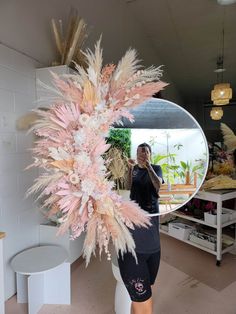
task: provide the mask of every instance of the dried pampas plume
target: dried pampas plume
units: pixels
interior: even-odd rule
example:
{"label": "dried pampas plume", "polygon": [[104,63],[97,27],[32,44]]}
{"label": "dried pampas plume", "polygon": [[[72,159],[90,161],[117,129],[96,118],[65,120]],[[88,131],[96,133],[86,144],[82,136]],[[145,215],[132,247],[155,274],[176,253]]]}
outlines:
{"label": "dried pampas plume", "polygon": [[236,149],[236,136],[232,130],[225,124],[223,123],[221,123],[221,130],[223,134],[224,142],[224,143],[227,147],[228,151],[234,151],[232,150]]}
{"label": "dried pampas plume", "polygon": [[51,22],[52,29],[57,49],[60,55],[60,62],[53,62],[52,66],[53,65],[66,65],[70,66],[74,62],[83,67],[85,67],[86,63],[86,58],[82,52],[82,48],[87,37],[87,26],[82,18],[80,18],[76,9],[72,9],[69,16],[69,20],[67,28],[64,35],[62,20],[58,20],[52,19]]}
{"label": "dried pampas plume", "polygon": [[[159,80],[162,73],[159,66],[140,70],[135,50],[128,50],[117,66],[113,64],[102,66],[102,51],[99,40],[95,47],[95,51],[87,50],[86,55],[88,65],[87,69],[77,66],[77,73],[70,75],[53,76],[55,88],[55,103],[46,111],[39,109],[35,111],[40,117],[32,128],[38,137],[33,152],[34,162],[31,166],[39,168],[43,171],[28,191],[28,195],[34,193],[43,202],[42,208],[50,207],[49,215],[58,215],[60,225],[58,235],[68,231],[73,239],[79,237],[84,230],[86,234],[83,250],[83,255],[86,259],[86,265],[98,246],[100,254],[104,251],[110,261],[109,244],[111,240],[117,253],[131,252],[136,257],[135,244],[128,228],[150,226],[150,220],[145,211],[132,201],[126,201],[113,190],[114,184],[107,179],[106,161],[102,158],[110,147],[105,140],[111,126],[120,121],[123,117],[133,121],[133,117],[129,110],[147,100],[155,93],[163,89],[167,84]],[[124,173],[123,165],[119,158],[113,168],[116,178]]]}
{"label": "dried pampas plume", "polygon": [[109,161],[110,161],[107,167],[108,170],[110,174],[110,179],[116,182],[116,189],[119,191],[120,186],[123,187],[126,176],[126,174],[128,170],[128,165],[126,159],[123,155],[121,150],[115,147],[113,147],[109,149],[109,151],[105,154],[105,158]]}

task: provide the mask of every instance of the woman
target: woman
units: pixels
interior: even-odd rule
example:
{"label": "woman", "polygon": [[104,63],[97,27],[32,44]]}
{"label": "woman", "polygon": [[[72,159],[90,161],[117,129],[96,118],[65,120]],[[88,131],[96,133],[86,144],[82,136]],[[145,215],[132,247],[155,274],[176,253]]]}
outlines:
{"label": "woman", "polygon": [[[151,287],[155,281],[159,267],[160,259],[159,219],[158,217],[151,217],[152,226],[148,228],[137,228],[134,230],[130,230],[133,236],[137,248],[135,249],[138,261],[138,265],[135,260],[135,259],[131,253],[127,253],[122,257],[120,254],[118,261],[121,275],[132,301],[131,310],[131,314],[152,314],[152,292]],[[163,183],[161,167],[150,163],[151,153],[151,148],[148,144],[144,143],[138,146],[137,151],[137,160],[138,164],[136,166],[132,160],[131,163],[131,189],[130,198],[139,204],[140,207],[151,214],[159,212],[158,201],[158,194],[161,184]]]}

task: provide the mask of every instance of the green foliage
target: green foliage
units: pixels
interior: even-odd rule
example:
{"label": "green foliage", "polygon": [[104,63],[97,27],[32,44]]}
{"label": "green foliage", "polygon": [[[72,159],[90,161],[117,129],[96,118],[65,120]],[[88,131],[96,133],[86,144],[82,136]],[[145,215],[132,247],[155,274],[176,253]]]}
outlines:
{"label": "green foliage", "polygon": [[111,144],[111,147],[115,147],[119,149],[123,152],[123,154],[129,158],[130,158],[131,150],[131,130],[129,129],[124,129],[126,128],[122,129],[110,129],[108,138],[107,139],[107,143]]}
{"label": "green foliage", "polygon": [[[153,154],[151,162],[154,164],[159,164],[162,169],[164,181],[172,184],[177,182],[181,183],[185,183],[186,178],[186,174],[189,173],[190,181],[194,180],[194,173],[197,173],[198,178],[202,179],[204,172],[204,164],[203,160],[195,160],[195,162],[189,161],[181,161],[177,162],[176,159],[177,154],[169,152],[168,148],[168,153],[163,155],[159,154]],[[173,146],[174,150],[180,151],[184,146],[180,143],[178,143]],[[156,137],[151,137],[149,142],[152,147],[157,144]],[[166,135],[168,139],[168,134],[166,134]],[[168,142],[167,145],[168,147]]]}
{"label": "green foliage", "polygon": [[193,165],[193,163],[188,161],[187,162],[181,161],[180,160],[180,165],[178,171],[179,176],[183,179],[185,178],[186,174],[187,170],[188,171],[190,176],[190,180],[192,180],[194,176],[194,173],[197,173],[199,178],[201,179],[203,176],[203,172],[204,168],[202,164],[197,164]]}
{"label": "green foliage", "polygon": [[195,173],[197,173],[199,178],[201,179],[203,177],[204,167],[202,163],[198,161],[197,165],[192,163],[193,162],[185,161],[180,161],[177,165],[176,158],[176,154],[168,154],[164,155],[156,154],[152,156],[152,163],[154,164],[158,164],[162,167],[163,177],[165,181],[171,183],[171,184],[176,183],[176,179],[180,179],[181,183],[185,183],[186,173],[189,172],[190,178],[190,180],[193,180],[194,174]]}

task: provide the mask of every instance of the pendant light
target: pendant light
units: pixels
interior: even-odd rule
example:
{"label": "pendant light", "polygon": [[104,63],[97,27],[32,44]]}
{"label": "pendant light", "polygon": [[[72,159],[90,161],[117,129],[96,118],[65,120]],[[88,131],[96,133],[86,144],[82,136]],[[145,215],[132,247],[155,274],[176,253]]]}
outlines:
{"label": "pendant light", "polygon": [[[224,82],[223,75],[223,74],[226,70],[224,67],[224,19],[223,17],[222,38],[222,46],[219,54],[217,60],[216,68],[214,72],[217,74],[217,84],[214,85],[214,89],[211,92],[211,101],[212,99],[214,105],[217,106],[223,106],[229,104],[229,102],[232,97],[232,90],[229,83]],[[212,114],[216,117],[223,116],[223,111],[221,107],[216,114],[216,108],[212,108],[211,115],[212,118]]]}
{"label": "pendant light", "polygon": [[213,121],[214,120],[220,120],[222,118],[223,114],[223,109],[220,107],[213,107],[211,110],[210,115]]}

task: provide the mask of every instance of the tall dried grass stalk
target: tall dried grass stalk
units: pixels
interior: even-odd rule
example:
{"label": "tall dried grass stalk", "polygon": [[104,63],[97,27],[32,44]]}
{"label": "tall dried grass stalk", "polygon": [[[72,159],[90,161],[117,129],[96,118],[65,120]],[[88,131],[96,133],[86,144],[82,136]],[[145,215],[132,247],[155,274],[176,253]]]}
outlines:
{"label": "tall dried grass stalk", "polygon": [[116,187],[118,191],[120,187],[124,188],[125,182],[126,174],[128,171],[128,167],[126,159],[123,155],[121,150],[115,147],[113,147],[109,149],[109,150],[106,154],[105,158],[109,160],[111,160],[107,167],[107,168],[110,173],[110,179],[111,179],[116,182]]}
{"label": "tall dried grass stalk", "polygon": [[84,20],[80,18],[76,9],[71,9],[69,17],[69,21],[64,36],[62,20],[58,20],[52,19],[51,22],[52,30],[54,37],[57,49],[60,55],[60,61],[56,62],[53,62],[53,65],[66,65],[70,66],[74,62],[84,67],[86,63],[84,54],[82,53],[82,49],[86,39],[88,37],[87,30],[87,26]]}

